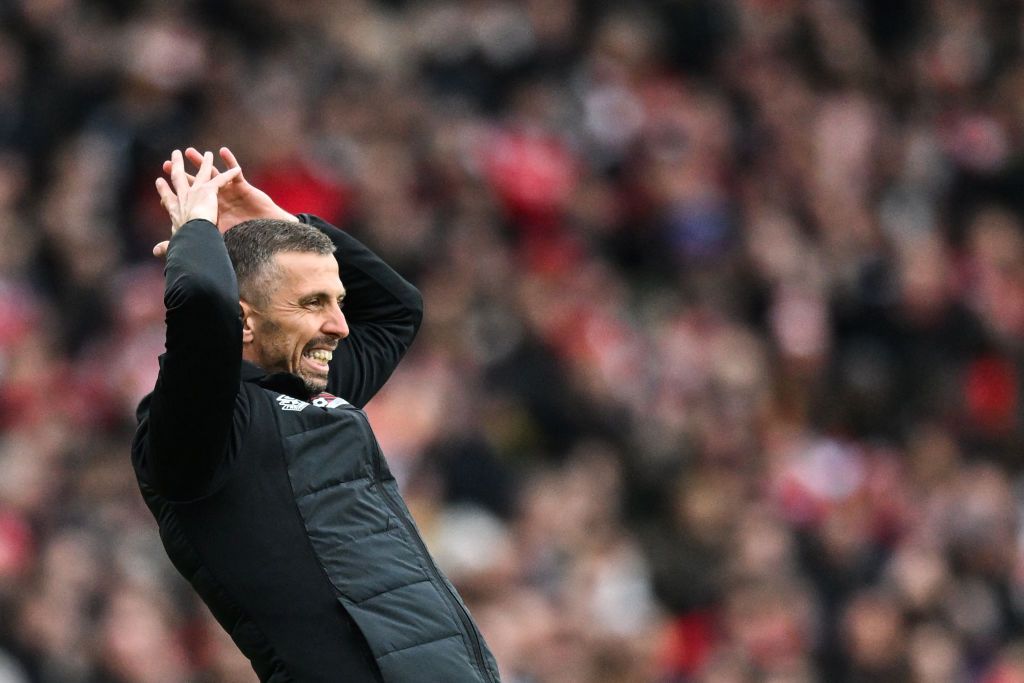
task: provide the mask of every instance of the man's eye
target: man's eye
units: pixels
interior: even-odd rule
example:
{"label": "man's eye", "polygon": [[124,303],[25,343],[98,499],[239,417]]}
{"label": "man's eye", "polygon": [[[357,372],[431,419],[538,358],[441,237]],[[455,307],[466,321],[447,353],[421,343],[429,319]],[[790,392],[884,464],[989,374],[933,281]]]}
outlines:
{"label": "man's eye", "polygon": [[338,301],[338,305],[339,309],[344,309],[345,303],[344,299],[339,298]]}

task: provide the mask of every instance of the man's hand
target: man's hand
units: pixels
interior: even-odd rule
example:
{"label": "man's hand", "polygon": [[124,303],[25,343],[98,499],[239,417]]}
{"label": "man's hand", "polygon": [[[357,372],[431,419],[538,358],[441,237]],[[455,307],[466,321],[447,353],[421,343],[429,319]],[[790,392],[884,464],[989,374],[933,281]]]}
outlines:
{"label": "man's hand", "polygon": [[[183,225],[191,220],[204,219],[216,224],[218,217],[218,192],[241,174],[241,168],[230,168],[223,173],[215,173],[212,152],[207,152],[203,155],[195,154],[200,159],[199,168],[194,177],[185,173],[182,153],[178,150],[173,150],[169,168],[170,184],[163,178],[158,178],[155,184],[163,205],[171,219],[171,231],[172,235]],[[154,247],[154,255],[161,256],[166,254],[168,242],[163,242]]]}
{"label": "man's hand", "polygon": [[[218,215],[216,222],[218,229],[223,233],[244,221],[260,218],[270,218],[295,222],[298,218],[277,206],[267,194],[252,185],[245,179],[238,161],[228,147],[220,147],[219,154],[227,166],[225,173],[237,172],[217,193]],[[190,147],[185,150],[185,155],[197,168],[201,168],[205,157],[194,148]],[[166,252],[168,242],[162,242],[153,248],[154,255],[163,256]],[[164,162],[163,169],[168,175],[173,173],[174,160],[172,154],[172,159]],[[224,175],[211,165],[211,176],[215,178]],[[194,182],[195,177],[185,174],[188,182]]]}
{"label": "man's hand", "polygon": [[[220,216],[218,225],[223,233],[239,223],[258,218],[270,218],[297,222],[297,218],[280,207],[265,193],[249,183],[244,177],[244,173],[240,171],[238,176],[218,194]],[[239,163],[229,148],[223,147],[218,151],[228,169],[240,168]],[[196,149],[190,147],[184,153],[197,169],[201,164],[203,157]],[[164,170],[170,172],[171,161],[164,161]],[[218,171],[215,167],[212,174],[217,175]]]}

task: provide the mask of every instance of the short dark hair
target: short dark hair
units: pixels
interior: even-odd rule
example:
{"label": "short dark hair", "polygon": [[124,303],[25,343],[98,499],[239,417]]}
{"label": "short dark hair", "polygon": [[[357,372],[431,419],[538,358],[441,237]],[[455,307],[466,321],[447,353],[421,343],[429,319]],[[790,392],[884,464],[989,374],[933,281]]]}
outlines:
{"label": "short dark hair", "polygon": [[225,244],[238,281],[240,297],[256,305],[263,305],[269,297],[274,280],[273,259],[275,254],[283,252],[308,252],[325,255],[333,254],[335,247],[332,241],[320,230],[303,223],[273,219],[255,219],[240,223],[223,234]]}

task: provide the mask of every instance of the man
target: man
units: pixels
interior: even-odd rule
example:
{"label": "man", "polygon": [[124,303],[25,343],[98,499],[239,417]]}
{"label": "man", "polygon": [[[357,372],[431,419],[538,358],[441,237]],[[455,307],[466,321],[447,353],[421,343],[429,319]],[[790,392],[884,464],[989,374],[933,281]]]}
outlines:
{"label": "man", "polygon": [[313,216],[290,216],[245,180],[233,154],[221,148],[228,170],[218,173],[211,153],[186,152],[198,169],[194,178],[186,174],[180,150],[165,165],[171,180],[157,179],[157,190],[172,222],[172,238],[153,249],[165,258],[166,349],[154,391],[141,402],[131,458],[144,498],[157,520],[168,555],[251,662],[262,682],[497,682],[497,666],[462,601],[427,552],[361,409],[386,381],[415,336],[422,314],[420,293],[356,240]]}

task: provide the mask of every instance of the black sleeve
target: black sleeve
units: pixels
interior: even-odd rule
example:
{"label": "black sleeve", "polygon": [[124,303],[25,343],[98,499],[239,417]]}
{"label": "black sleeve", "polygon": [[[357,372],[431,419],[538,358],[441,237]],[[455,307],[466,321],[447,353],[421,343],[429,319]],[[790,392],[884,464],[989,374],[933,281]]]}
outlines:
{"label": "black sleeve", "polygon": [[240,382],[241,328],[237,282],[221,235],[213,224],[204,220],[193,220],[181,227],[170,240],[165,269],[166,351],[160,360],[160,368],[149,410],[149,445],[146,469],[157,491],[171,499],[193,498],[206,492],[226,454]]}
{"label": "black sleeve", "polygon": [[420,292],[356,239],[315,216],[300,214],[300,220],[323,231],[334,243],[342,282],[347,292],[344,311],[350,330],[349,336],[340,343],[333,356],[327,391],[344,399],[361,409],[385,383],[414,339],[422,320],[423,310]]}

